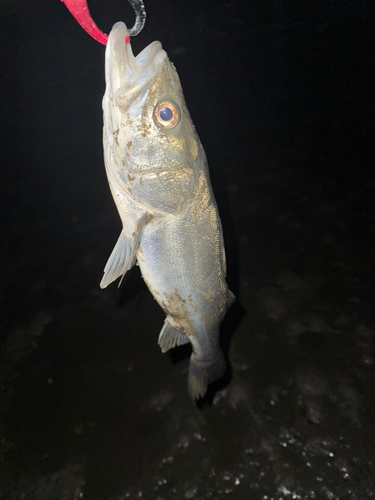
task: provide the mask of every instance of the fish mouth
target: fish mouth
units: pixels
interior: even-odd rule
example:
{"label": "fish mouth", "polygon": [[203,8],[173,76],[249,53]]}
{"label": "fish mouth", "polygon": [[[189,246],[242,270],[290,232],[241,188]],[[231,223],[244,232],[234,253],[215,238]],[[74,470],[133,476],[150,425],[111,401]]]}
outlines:
{"label": "fish mouth", "polygon": [[160,68],[167,55],[163,49],[160,42],[156,41],[150,44],[135,57],[131,48],[130,39],[126,25],[122,22],[117,22],[113,27],[109,36],[106,51],[106,81],[115,100],[120,109],[124,112],[132,102],[152,80]]}

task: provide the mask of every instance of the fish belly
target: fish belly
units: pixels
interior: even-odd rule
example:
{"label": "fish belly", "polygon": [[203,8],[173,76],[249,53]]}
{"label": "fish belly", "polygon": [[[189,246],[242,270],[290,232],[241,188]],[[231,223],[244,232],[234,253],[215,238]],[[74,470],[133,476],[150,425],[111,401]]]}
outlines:
{"label": "fish belly", "polygon": [[199,332],[217,327],[221,320],[227,297],[227,287],[225,281],[225,272],[222,268],[220,242],[220,226],[216,207],[213,207],[209,220],[195,218],[189,209],[180,217],[169,216],[153,220],[143,231],[137,256],[143,277],[150,290],[168,316],[172,317],[177,327],[189,335],[199,336]]}

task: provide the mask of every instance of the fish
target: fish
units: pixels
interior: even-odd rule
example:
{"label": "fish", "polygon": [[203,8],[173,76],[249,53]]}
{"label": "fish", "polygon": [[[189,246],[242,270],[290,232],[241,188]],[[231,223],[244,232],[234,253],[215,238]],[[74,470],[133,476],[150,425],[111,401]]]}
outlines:
{"label": "fish", "polygon": [[123,228],[105,267],[100,287],[104,288],[118,278],[122,279],[129,269],[137,263],[148,288],[167,316],[157,339],[163,353],[174,347],[189,343],[192,347],[188,376],[188,391],[193,401],[204,397],[209,384],[223,376],[226,364],[220,345],[219,329],[226,312],[235,299],[226,282],[226,261],[222,226],[211,184],[206,155],[188,111],[177,71],[159,41],[154,41],[134,57],[127,28],[123,22],[116,22],[109,35],[105,55],[105,77],[106,85],[103,101],[103,140],[105,168],[111,192],[121,219]]}

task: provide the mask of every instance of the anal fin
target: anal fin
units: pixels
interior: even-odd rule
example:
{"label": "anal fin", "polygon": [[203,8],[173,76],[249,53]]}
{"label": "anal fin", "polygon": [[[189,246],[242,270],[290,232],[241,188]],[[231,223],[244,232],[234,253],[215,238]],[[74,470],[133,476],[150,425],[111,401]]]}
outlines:
{"label": "anal fin", "polygon": [[163,353],[167,352],[170,349],[176,346],[179,346],[190,342],[189,341],[188,336],[178,330],[169,323],[168,319],[166,319],[162,329],[159,335],[158,343]]}

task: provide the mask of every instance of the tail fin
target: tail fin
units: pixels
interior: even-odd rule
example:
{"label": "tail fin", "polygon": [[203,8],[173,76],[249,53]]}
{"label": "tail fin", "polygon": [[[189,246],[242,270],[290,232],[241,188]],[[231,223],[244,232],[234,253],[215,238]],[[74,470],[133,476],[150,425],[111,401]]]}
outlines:
{"label": "tail fin", "polygon": [[224,373],[226,365],[222,352],[218,349],[215,359],[206,361],[197,359],[194,353],[191,355],[189,368],[188,381],[188,390],[190,397],[194,400],[204,396],[207,390],[208,385],[215,380],[220,378]]}

